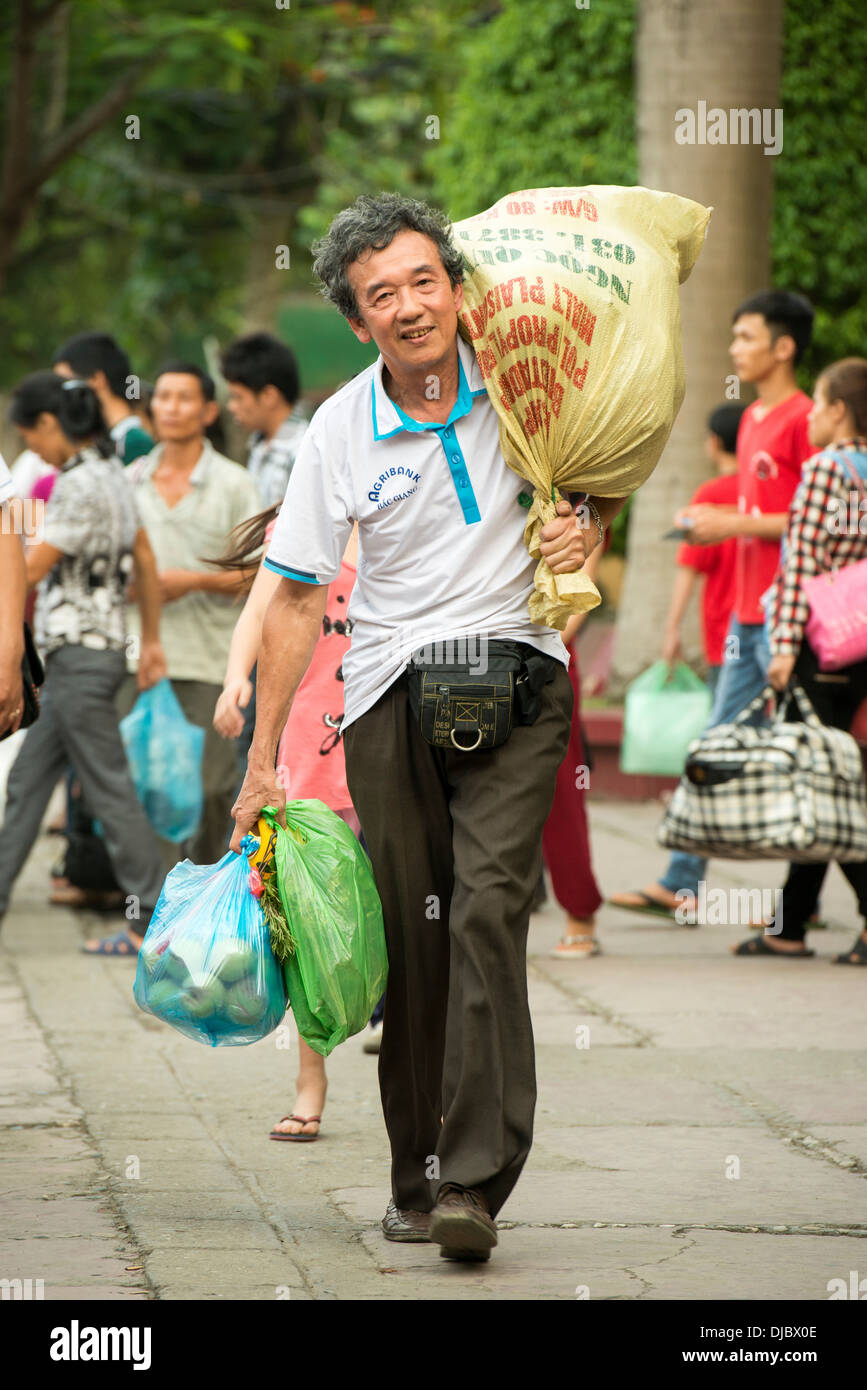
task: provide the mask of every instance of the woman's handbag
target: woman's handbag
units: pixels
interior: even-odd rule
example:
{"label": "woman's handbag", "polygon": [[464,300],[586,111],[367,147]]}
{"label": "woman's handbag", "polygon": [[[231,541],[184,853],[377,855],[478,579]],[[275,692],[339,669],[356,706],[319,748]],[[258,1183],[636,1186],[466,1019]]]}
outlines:
{"label": "woman's handbag", "polygon": [[[44,669],[32,636],[29,625],[24,622],[24,652],[21,664],[21,670],[23,693],[23,713],[19,728],[26,728],[33,724],[38,717],[40,708],[39,690],[45,679]],[[10,736],[12,731],[8,729],[5,733],[0,734],[0,740]]]}
{"label": "woman's handbag", "polygon": [[[773,723],[760,729],[745,724],[751,714],[759,712],[774,693],[769,686],[730,723],[712,727],[690,745],[684,776],[673,794],[658,832],[658,841],[667,848],[708,857],[738,859],[782,859],[796,862],[857,861],[867,859],[867,798],[860,750],[849,733],[821,724],[803,688],[795,682],[781,697]],[[804,722],[784,722],[790,697],[794,696]]]}
{"label": "woman's handbag", "polygon": [[506,742],[515,724],[533,724],[541,709],[541,689],[555,676],[558,661],[526,643],[472,637],[431,644],[433,650],[453,648],[477,651],[483,659],[477,663],[463,660],[437,662],[414,658],[406,666],[410,706],[425,740],[436,747],[472,752],[494,748]]}
{"label": "woman's handbag", "polygon": [[[809,577],[803,581],[803,590],[811,609],[805,632],[809,643],[816,655],[821,671],[835,671],[867,658],[867,558],[838,569]],[[862,502],[867,498],[867,494],[857,472],[845,458],[834,456],[847,467],[855,482]]]}

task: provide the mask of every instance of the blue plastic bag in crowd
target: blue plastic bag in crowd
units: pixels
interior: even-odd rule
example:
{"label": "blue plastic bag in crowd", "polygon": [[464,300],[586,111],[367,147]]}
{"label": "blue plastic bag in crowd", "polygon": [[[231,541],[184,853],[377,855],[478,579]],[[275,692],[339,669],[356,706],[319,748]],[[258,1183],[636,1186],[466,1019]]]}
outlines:
{"label": "blue plastic bag in crowd", "polygon": [[168,679],[164,679],[140,694],[132,711],[119,725],[134,786],[154,830],[161,836],[176,843],[181,843],[195,833],[202,815],[203,794],[201,769],[205,731],[187,720]]}
{"label": "blue plastic bag in crowd", "polygon": [[288,1003],[283,972],[272,952],[269,931],[257,897],[251,892],[251,869],[247,857],[259,844],[256,836],[245,836],[240,856],[229,851],[216,865],[197,865],[185,859],[167,877],[139,953],[134,990],[136,1004],[195,1040],[210,1046],[248,1044],[264,1038],[281,1023]]}

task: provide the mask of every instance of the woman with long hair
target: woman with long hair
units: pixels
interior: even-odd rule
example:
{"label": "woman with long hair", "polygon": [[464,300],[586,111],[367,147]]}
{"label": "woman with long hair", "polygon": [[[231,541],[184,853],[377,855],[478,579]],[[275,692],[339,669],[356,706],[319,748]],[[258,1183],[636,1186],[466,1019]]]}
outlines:
{"label": "woman with long hair", "polygon": [[83,947],[90,955],[135,956],[164,879],[157,845],[130,778],[113,698],[126,673],[126,589],[134,572],[143,620],[139,689],[149,688],[165,675],[165,659],[159,640],[159,590],[153,552],[139,523],[131,488],[107,435],[97,397],[86,383],[44,371],[28,376],[13,390],[10,417],[26,444],[57,470],[57,480],[45,509],[40,539],[28,547],[24,558],[29,588],[44,580],[36,615],[36,640],[46,666],[40,716],[28,730],[8,779],[5,817],[0,838],[0,917],[5,912],[14,883],[30,852],[55,785],[69,764],[74,766],[88,806],[100,820],[115,875],[127,896],[127,926],[112,936]]}

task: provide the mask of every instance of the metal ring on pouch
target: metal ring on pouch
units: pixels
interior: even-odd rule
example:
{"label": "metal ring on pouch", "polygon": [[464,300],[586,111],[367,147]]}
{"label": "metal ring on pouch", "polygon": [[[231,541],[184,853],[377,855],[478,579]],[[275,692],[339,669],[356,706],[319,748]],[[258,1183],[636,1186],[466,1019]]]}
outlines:
{"label": "metal ring on pouch", "polygon": [[474,751],[480,744],[482,737],[482,732],[480,728],[478,731],[478,736],[476,742],[472,745],[468,746],[459,744],[455,738],[455,729],[450,730],[450,738],[453,745],[460,751]]}

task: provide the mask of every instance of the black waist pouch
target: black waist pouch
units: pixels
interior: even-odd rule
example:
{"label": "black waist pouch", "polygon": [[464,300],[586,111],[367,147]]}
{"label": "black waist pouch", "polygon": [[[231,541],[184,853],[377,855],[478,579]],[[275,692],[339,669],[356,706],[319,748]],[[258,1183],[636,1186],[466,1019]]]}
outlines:
{"label": "black waist pouch", "polygon": [[[542,687],[556,676],[557,660],[524,643],[507,640],[481,641],[475,647],[486,659],[475,665],[466,660],[436,662],[412,658],[406,670],[410,706],[426,741],[435,746],[471,752],[494,748],[506,742],[515,724],[533,724],[540,713]],[[459,639],[455,642],[438,643],[445,651],[473,639]]]}

